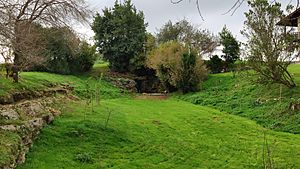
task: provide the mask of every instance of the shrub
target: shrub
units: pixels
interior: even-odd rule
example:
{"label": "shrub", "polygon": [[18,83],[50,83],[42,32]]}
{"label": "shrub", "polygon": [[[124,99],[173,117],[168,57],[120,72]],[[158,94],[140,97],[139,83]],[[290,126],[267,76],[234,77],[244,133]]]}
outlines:
{"label": "shrub", "polygon": [[160,80],[166,90],[171,91],[178,90],[184,93],[186,93],[190,91],[194,91],[198,90],[199,83],[204,80],[207,76],[207,70],[201,57],[198,57],[195,52],[191,50],[179,43],[174,41],[170,41],[161,45],[150,54],[147,59],[147,66],[152,69],[156,70],[156,73]]}
{"label": "shrub", "polygon": [[94,64],[97,58],[96,47],[90,45],[86,42],[80,40],[76,34],[67,28],[41,28],[44,34],[44,40],[46,44],[42,57],[47,61],[43,65],[35,66],[32,70],[42,71],[55,73],[62,74],[72,74],[86,72],[90,70]]}
{"label": "shrub", "polygon": [[224,66],[224,61],[216,55],[215,55],[211,57],[209,61],[206,62],[207,66],[209,69],[211,73],[219,73],[223,70]]}
{"label": "shrub", "polygon": [[82,42],[79,46],[78,52],[75,56],[75,57],[71,59],[70,63],[70,69],[72,73],[76,73],[87,72],[91,70],[95,62],[99,57],[96,53],[96,48],[95,46],[91,46],[86,42]]}

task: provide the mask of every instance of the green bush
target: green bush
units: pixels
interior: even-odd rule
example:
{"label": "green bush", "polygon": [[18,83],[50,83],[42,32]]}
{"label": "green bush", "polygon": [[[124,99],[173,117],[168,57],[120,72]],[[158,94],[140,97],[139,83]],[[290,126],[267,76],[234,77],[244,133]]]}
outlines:
{"label": "green bush", "polygon": [[82,42],[79,46],[79,48],[78,52],[75,56],[75,57],[71,59],[70,63],[70,69],[72,73],[76,73],[87,72],[91,70],[95,62],[99,57],[96,53],[96,48],[95,46],[91,46],[87,43],[86,42]]}
{"label": "green bush", "polygon": [[223,71],[225,65],[223,60],[216,55],[215,55],[211,57],[209,61],[206,62],[206,64],[209,69],[212,74],[213,72],[213,74],[222,72],[222,69]]}
{"label": "green bush", "polygon": [[62,74],[75,74],[89,71],[92,67],[97,58],[96,47],[90,45],[86,42],[80,40],[74,32],[67,28],[41,28],[43,32],[45,44],[45,48],[43,57],[45,58],[45,63],[34,67],[33,70],[48,72]]}
{"label": "green bush", "polygon": [[185,93],[198,90],[199,83],[206,78],[208,73],[203,61],[200,56],[199,58],[195,52],[185,47],[181,44],[177,42],[171,41],[161,45],[150,54],[147,59],[147,64],[149,68],[156,70],[157,75],[159,78],[165,89],[169,91],[178,90]]}

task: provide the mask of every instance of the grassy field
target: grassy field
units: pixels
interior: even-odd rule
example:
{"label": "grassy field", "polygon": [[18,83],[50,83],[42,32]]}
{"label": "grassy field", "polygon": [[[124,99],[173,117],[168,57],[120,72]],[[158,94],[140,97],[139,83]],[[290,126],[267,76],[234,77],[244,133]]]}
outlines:
{"label": "grassy field", "polygon": [[[43,168],[48,169],[71,168],[123,168],[133,169],[138,168],[177,168],[181,169],[198,168],[264,168],[264,160],[273,159],[275,168],[300,168],[300,135],[273,131],[275,130],[300,133],[300,117],[299,112],[286,111],[290,102],[299,98],[300,94],[300,87],[290,90],[279,85],[262,86],[251,84],[248,79],[239,76],[234,79],[230,73],[213,75],[202,85],[202,91],[181,96],[177,95],[167,100],[143,100],[132,98],[107,82],[101,80],[101,104],[92,108],[87,106],[85,100],[60,105],[64,113],[53,122],[55,123],[43,129],[40,136],[35,142],[30,152],[27,156],[27,162],[17,168],[22,169],[30,169]],[[30,72],[22,73],[21,84],[15,84],[7,80],[1,81],[2,93],[25,89],[30,90],[45,88],[54,84],[68,84],[75,87],[74,93],[80,96],[87,96],[86,86],[87,81],[93,93],[96,89],[97,79],[89,77],[91,75],[95,77],[107,70],[107,65],[97,64],[89,75],[67,76],[46,73]],[[16,133],[0,132],[0,152],[8,153],[6,145],[18,140]],[[300,84],[300,65],[292,65],[290,69],[296,78],[297,83]],[[7,160],[8,156],[0,155],[0,161]],[[266,154],[268,146],[270,154]],[[265,126],[274,130],[268,129],[261,126]]]}
{"label": "grassy field", "polygon": [[294,133],[300,133],[300,111],[292,111],[289,109],[290,103],[296,102],[300,102],[300,65],[296,64],[289,67],[292,74],[293,74],[298,85],[297,88],[289,89],[284,86],[281,86],[277,84],[272,84],[265,86],[255,84],[250,81],[249,77],[244,76],[243,74],[233,78],[231,73],[227,73],[211,75],[208,80],[204,83],[200,92],[192,93],[185,95],[178,95],[177,98],[199,105],[212,107],[222,111],[251,119],[266,127],[279,131],[282,131]]}
{"label": "grassy field", "polygon": [[[126,168],[130,169],[139,168],[178,168],[182,169],[197,168],[262,168],[264,133],[265,131],[272,154],[276,168],[300,168],[300,144],[299,146],[300,136],[296,135],[265,130],[254,122],[237,116],[227,114],[210,108],[195,105],[182,101],[172,100],[159,101],[126,99],[104,100],[100,106],[95,107],[94,112],[86,111],[84,103],[74,103],[64,108],[66,112],[51,125],[42,131],[41,137],[37,140],[28,156],[27,162],[18,169],[26,169],[47,168],[51,169],[62,168]],[[109,112],[112,112],[106,129],[106,122]]]}

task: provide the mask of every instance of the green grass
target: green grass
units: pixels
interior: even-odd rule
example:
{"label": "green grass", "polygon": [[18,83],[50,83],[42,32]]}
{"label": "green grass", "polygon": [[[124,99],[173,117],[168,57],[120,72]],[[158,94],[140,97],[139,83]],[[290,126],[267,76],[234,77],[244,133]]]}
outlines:
{"label": "green grass", "polygon": [[[97,83],[100,84],[102,97],[109,98],[116,98],[121,96],[121,91],[117,88],[113,86],[109,83],[102,79],[101,84],[97,79],[90,76],[89,74],[85,75],[80,75],[76,76],[70,75],[59,75],[50,73],[38,72],[23,72],[21,74],[20,83],[15,83],[10,79],[5,79],[3,76],[0,80],[0,97],[17,91],[28,90],[33,91],[46,89],[50,86],[56,86],[62,84],[67,84],[75,87],[74,93],[80,96],[85,96],[88,94],[86,90],[87,82],[89,85],[91,90],[95,92]],[[94,77],[101,75],[94,72]]]}
{"label": "green grass", "polygon": [[[53,125],[48,126],[42,130],[40,137],[36,140],[30,152],[27,156],[27,162],[17,168],[24,169],[47,168],[51,169],[62,168],[82,168],[86,169],[93,168],[126,168],[131,169],[138,168],[177,168],[181,169],[198,168],[263,168],[264,133],[266,133],[271,152],[271,156],[274,161],[276,168],[300,168],[300,136],[292,133],[300,133],[300,112],[287,111],[290,102],[298,99],[300,95],[299,87],[290,90],[282,86],[282,95],[283,99],[279,100],[280,92],[280,85],[261,86],[250,83],[249,79],[240,77],[232,78],[230,73],[211,75],[202,87],[203,91],[175,97],[186,101],[171,99],[162,101],[148,100],[137,100],[130,98],[117,98],[122,96],[121,91],[104,81],[102,86],[101,95],[102,101],[100,106],[94,107],[94,112],[86,106],[84,100],[63,105],[63,114],[55,120]],[[0,81],[0,95],[6,92],[25,89],[30,90],[45,88],[52,84],[69,84],[75,87],[75,93],[80,96],[86,96],[86,82],[95,90],[96,80],[90,76],[97,76],[107,71],[107,66],[102,63],[96,65],[90,75],[72,76],[65,76],[46,73],[30,72],[21,74],[22,78],[20,84],[15,84],[7,80]],[[14,133],[0,133],[0,152],[9,153],[6,145],[19,139]],[[293,65],[289,68],[294,75],[298,84],[300,84],[300,65]],[[0,162],[7,160],[9,156],[0,156]],[[106,122],[109,112],[112,113],[106,129]],[[278,131],[286,131],[291,133],[276,132]],[[261,126],[270,128],[275,130],[266,129]]]}
{"label": "green grass", "polygon": [[[13,83],[11,79],[6,79],[0,76],[0,97],[7,95],[14,92],[27,91],[32,91],[43,90],[48,88],[52,86],[57,86],[62,84],[66,84],[70,85],[74,87],[74,94],[83,98],[90,96],[94,92],[98,89],[97,84],[100,88],[101,99],[110,99],[114,98],[127,97],[126,91],[122,91],[104,80],[100,81],[87,75],[74,76],[70,75],[60,75],[48,73],[36,72],[22,72],[21,75],[20,83]],[[19,143],[21,139],[17,133],[9,132],[0,130],[0,167],[7,163],[11,161],[13,152],[18,149]],[[15,124],[19,125],[25,123],[23,122],[33,117],[23,118],[14,121],[10,121],[5,119],[0,119],[0,125],[11,124]],[[98,76],[95,72],[94,77]],[[89,86],[89,90],[88,90],[87,83]]]}
{"label": "green grass", "polygon": [[[270,145],[276,168],[300,168],[300,136],[291,134],[266,130],[254,122],[244,118],[228,114],[209,108],[195,105],[186,102],[174,100],[157,101],[125,99],[104,100],[100,106],[96,107],[94,112],[86,111],[84,103],[72,103],[66,107],[63,115],[55,120],[54,124],[43,129],[40,137],[35,143],[27,157],[27,162],[17,169],[35,169],[82,168],[86,169],[105,168],[139,169],[144,168],[177,168],[181,169],[200,168],[263,168],[263,132],[267,132],[267,139]],[[107,128],[104,128],[109,109],[112,113]]]}
{"label": "green grass", "polygon": [[5,131],[0,130],[0,167],[6,164],[7,164],[7,162],[14,158],[12,155],[13,153],[14,155],[14,151],[18,149],[18,145],[21,140],[21,139],[17,133],[16,133]]}
{"label": "green grass", "polygon": [[294,64],[290,65],[288,70],[289,70],[294,77],[295,78],[295,82],[299,85],[300,85],[300,64]]}
{"label": "green grass", "polygon": [[[243,75],[239,75],[235,78],[232,78],[232,74],[230,73],[211,75],[208,80],[204,83],[200,92],[192,93],[177,97],[183,100],[199,105],[212,107],[226,112],[248,118],[253,120],[264,126],[278,131],[282,131],[294,133],[300,133],[300,111],[293,111],[289,110],[290,103],[299,101],[300,93],[300,65],[291,65],[289,68],[292,74],[293,74],[298,85],[296,88],[291,89],[275,84],[265,86],[256,84],[250,81],[249,77]],[[281,95],[282,99],[279,99]]]}

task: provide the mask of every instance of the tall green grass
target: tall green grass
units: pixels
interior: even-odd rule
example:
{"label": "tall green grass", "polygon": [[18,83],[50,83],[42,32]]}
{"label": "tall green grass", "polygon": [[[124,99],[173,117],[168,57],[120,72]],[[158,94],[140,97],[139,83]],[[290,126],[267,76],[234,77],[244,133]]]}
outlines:
{"label": "tall green grass", "polygon": [[[212,107],[226,112],[251,119],[264,126],[278,131],[282,131],[294,133],[300,133],[300,111],[293,111],[289,109],[290,104],[296,102],[300,101],[300,90],[299,86],[295,88],[291,89],[281,85],[275,84],[264,85],[256,84],[249,77],[242,74],[236,76],[236,78],[233,78],[231,73],[211,75],[208,80],[204,83],[200,92],[192,93],[181,96],[179,94],[177,97],[183,100],[199,105]],[[300,85],[300,65],[292,65],[289,69],[294,76],[297,84]]]}

